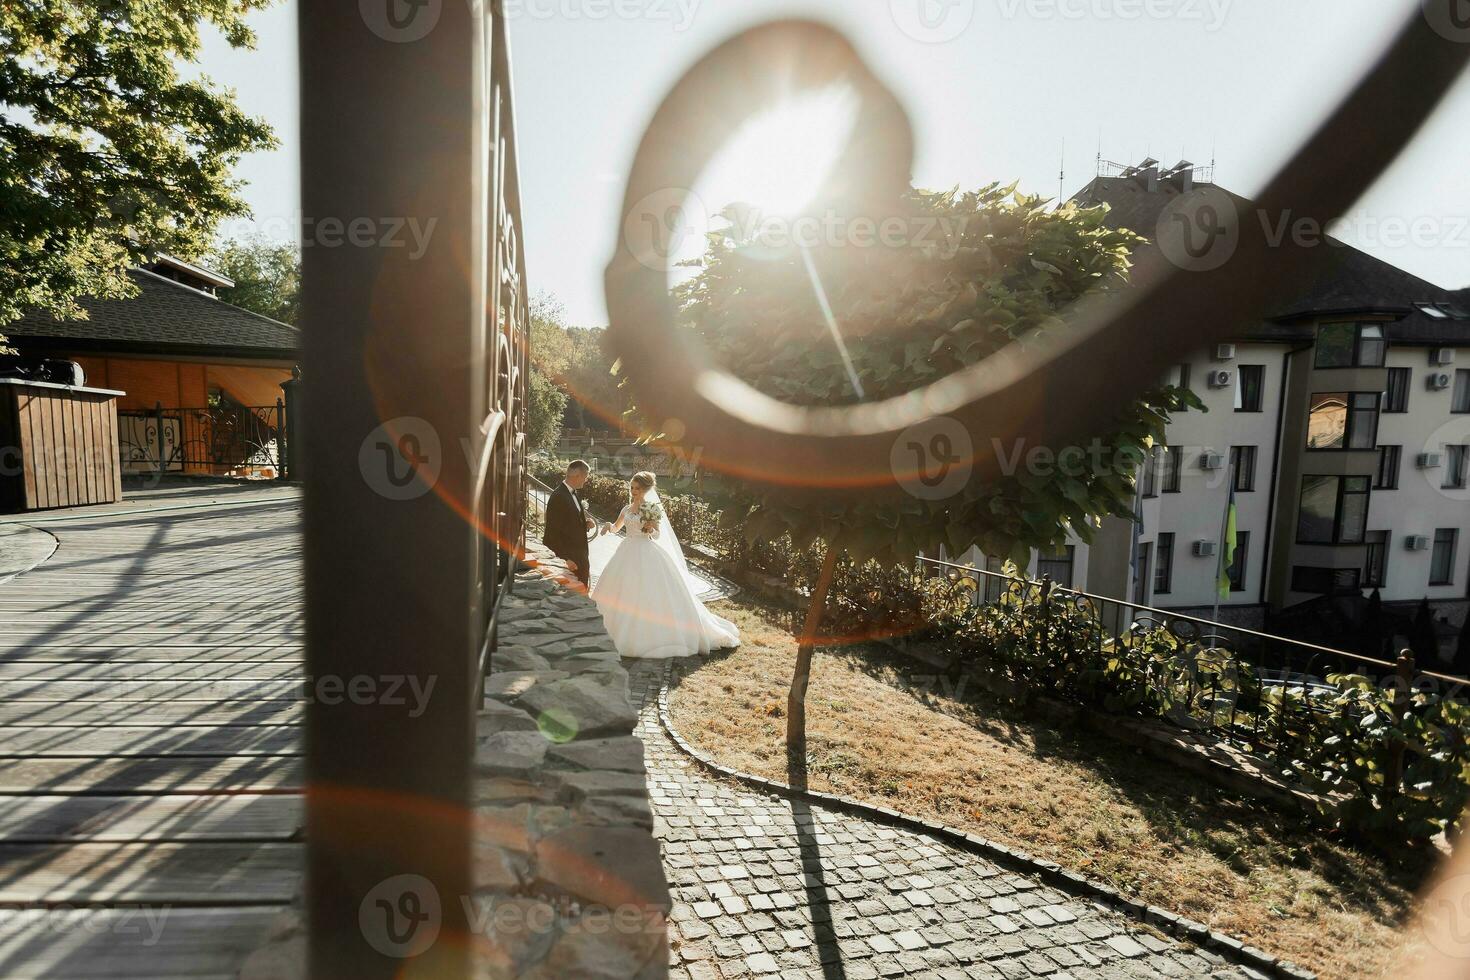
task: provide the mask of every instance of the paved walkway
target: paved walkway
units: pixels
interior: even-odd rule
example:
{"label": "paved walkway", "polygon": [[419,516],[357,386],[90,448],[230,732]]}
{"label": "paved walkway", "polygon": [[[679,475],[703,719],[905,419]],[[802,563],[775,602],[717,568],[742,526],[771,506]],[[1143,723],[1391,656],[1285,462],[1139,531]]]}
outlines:
{"label": "paved walkway", "polygon": [[0,589],[0,977],[233,977],[298,891],[301,875],[302,778],[299,740],[302,646],[298,492],[267,486],[201,484],[130,492],[120,504],[26,515],[0,521],[0,576],[20,572]]}
{"label": "paved walkway", "polygon": [[759,976],[867,980],[879,977],[990,978],[1239,978],[1255,975],[1218,957],[1157,936],[1120,915],[932,839],[855,817],[759,794],[710,777],[671,743],[657,720],[657,696],[669,666],[660,662],[629,662],[632,696],[641,707],[638,733],[646,745],[655,822],[674,899],[671,928],[674,980]]}

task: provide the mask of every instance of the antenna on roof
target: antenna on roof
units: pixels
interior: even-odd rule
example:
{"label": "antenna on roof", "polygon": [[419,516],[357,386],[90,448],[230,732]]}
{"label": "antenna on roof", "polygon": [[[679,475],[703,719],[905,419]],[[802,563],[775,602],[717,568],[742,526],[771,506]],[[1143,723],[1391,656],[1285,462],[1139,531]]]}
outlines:
{"label": "antenna on roof", "polygon": [[1057,202],[1058,207],[1062,206],[1065,195],[1065,163],[1066,159],[1065,152],[1065,137],[1063,137],[1061,147],[1061,156],[1059,172],[1059,194]]}
{"label": "antenna on roof", "polygon": [[1102,166],[1103,162],[1102,153],[1102,130],[1099,126],[1098,133],[1095,176],[1102,176]]}

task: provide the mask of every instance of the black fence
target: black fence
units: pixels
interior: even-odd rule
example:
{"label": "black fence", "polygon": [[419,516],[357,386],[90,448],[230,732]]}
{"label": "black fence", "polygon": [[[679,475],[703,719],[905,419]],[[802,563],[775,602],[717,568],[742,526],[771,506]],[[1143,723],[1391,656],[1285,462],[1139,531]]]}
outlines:
{"label": "black fence", "polygon": [[272,406],[254,407],[233,405],[201,408],[163,408],[118,411],[120,461],[123,475],[156,475],[169,473],[202,474],[257,479],[287,479],[287,414],[281,401]]}

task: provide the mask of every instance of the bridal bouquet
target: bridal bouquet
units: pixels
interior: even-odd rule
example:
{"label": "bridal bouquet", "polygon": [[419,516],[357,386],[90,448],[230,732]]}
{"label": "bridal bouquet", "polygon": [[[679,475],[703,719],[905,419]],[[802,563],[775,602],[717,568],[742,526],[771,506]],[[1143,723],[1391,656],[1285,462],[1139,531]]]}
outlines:
{"label": "bridal bouquet", "polygon": [[659,503],[653,502],[644,502],[637,511],[641,523],[646,528],[650,525],[657,527],[663,516],[663,512]]}

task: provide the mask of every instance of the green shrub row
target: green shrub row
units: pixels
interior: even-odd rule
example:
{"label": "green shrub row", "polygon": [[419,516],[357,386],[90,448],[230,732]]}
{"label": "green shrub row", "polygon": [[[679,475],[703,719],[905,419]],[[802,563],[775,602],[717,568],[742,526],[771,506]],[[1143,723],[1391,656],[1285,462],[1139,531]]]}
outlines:
{"label": "green shrub row", "polygon": [[1020,578],[1013,565],[1006,568],[1009,579],[994,602],[974,601],[983,586],[973,577],[936,577],[920,583],[920,601],[925,605],[929,639],[946,652],[958,671],[980,671],[1006,683],[991,686],[1023,700],[1042,694],[1109,712],[1164,719],[1186,729],[1213,731],[1273,761],[1281,776],[1318,791],[1324,816],[1342,830],[1379,841],[1422,841],[1447,830],[1453,834],[1470,798],[1470,709],[1456,694],[1425,684],[1403,685],[1395,676],[1379,682],[1360,674],[1328,674],[1325,684],[1264,682],[1256,666],[1233,651],[1177,635],[1164,624],[1104,622],[1111,616],[1084,597]]}

